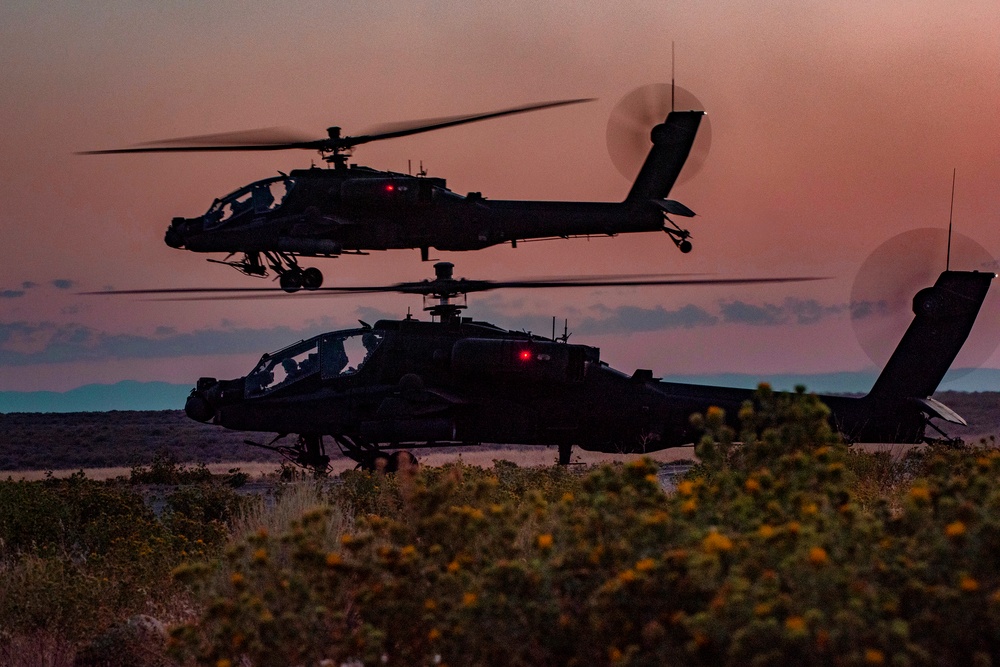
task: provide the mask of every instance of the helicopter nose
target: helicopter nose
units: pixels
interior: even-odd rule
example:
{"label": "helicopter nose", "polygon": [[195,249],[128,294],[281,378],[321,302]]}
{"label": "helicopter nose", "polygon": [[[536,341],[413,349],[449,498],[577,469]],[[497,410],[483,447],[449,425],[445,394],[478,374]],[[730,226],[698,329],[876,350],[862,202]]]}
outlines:
{"label": "helicopter nose", "polygon": [[207,422],[214,417],[215,411],[212,398],[218,396],[218,382],[213,378],[201,378],[186,400],[185,407],[185,412],[188,417],[199,422]]}
{"label": "helicopter nose", "polygon": [[170,247],[179,249],[184,246],[184,238],[180,231],[180,229],[184,221],[184,218],[174,218],[167,230],[165,236],[165,243]]}

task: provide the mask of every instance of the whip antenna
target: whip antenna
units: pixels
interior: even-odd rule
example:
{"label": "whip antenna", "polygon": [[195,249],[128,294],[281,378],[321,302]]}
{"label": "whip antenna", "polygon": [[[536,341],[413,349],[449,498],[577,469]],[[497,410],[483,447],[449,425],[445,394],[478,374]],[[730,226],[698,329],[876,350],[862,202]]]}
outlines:
{"label": "whip antenna", "polygon": [[946,262],[946,270],[950,270],[950,254],[952,234],[953,216],[954,205],[955,187],[956,173],[957,169],[953,167],[953,178],[950,210],[949,219],[948,236]]}
{"label": "whip antenna", "polygon": [[672,40],[671,47],[671,112],[675,111],[675,53],[674,55],[675,47],[675,42]]}

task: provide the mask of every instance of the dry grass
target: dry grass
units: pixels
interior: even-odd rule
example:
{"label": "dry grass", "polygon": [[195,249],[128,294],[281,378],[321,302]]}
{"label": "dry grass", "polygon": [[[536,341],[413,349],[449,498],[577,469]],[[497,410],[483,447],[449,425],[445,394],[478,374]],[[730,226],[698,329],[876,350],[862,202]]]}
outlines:
{"label": "dry grass", "polygon": [[[436,467],[449,463],[459,461],[472,466],[491,467],[494,460],[507,460],[523,467],[555,465],[558,450],[554,447],[540,447],[502,448],[471,447],[457,452],[455,447],[444,451],[420,449],[414,451],[422,465]],[[253,479],[273,475],[277,468],[272,462],[240,462],[214,463],[205,466],[214,474],[223,474],[234,468],[238,468]],[[638,454],[611,454],[573,449],[573,462],[585,465],[630,461],[643,457]],[[18,480],[37,481],[45,478],[50,474],[57,478],[63,478],[79,472],[81,468],[53,470],[28,470],[8,471],[3,476]],[[695,459],[692,446],[651,452],[645,456],[662,463]],[[127,467],[82,468],[90,479],[103,480],[129,476],[131,469]],[[355,467],[355,461],[339,457],[333,460],[331,474],[336,475]]]}
{"label": "dry grass", "polygon": [[[307,480],[284,485],[273,504],[257,503],[235,519],[230,529],[230,542],[241,542],[249,536],[262,530],[271,535],[279,535],[288,531],[293,521],[300,519],[309,510],[325,504],[323,485],[311,480]],[[327,517],[328,527],[332,534],[338,534],[348,528],[350,519],[339,512],[331,512]]]}

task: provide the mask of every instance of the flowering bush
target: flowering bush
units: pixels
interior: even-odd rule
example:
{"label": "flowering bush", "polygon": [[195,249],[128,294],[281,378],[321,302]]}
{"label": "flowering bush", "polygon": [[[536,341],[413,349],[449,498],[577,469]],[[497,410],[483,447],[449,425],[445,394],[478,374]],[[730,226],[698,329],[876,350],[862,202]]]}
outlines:
{"label": "flowering bush", "polygon": [[[857,499],[856,456],[828,429],[825,406],[806,394],[776,395],[764,388],[741,412],[741,445],[716,409],[699,418],[707,433],[697,449],[702,462],[668,495],[661,490],[655,464],[645,460],[575,474],[562,469],[530,471],[499,463],[489,470],[456,466],[384,477],[351,472],[329,502],[308,512],[284,535],[261,532],[230,548],[220,567],[188,566],[175,571],[179,579],[201,588],[205,610],[198,621],[173,630],[178,655],[191,655],[206,665],[238,664],[243,658],[258,666],[361,660],[365,663],[416,664],[985,664],[1000,651],[1000,455],[991,450],[932,450],[909,461],[904,485],[890,497]],[[354,521],[330,521],[340,511]]]}

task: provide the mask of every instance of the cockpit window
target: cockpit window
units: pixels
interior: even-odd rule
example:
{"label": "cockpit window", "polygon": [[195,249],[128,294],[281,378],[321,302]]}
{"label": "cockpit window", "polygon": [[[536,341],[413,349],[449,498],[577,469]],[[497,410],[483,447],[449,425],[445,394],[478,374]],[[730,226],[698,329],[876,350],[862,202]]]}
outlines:
{"label": "cockpit window", "polygon": [[261,395],[318,373],[319,365],[318,339],[312,339],[295,345],[261,359],[256,368],[246,378],[246,397],[252,397]]}
{"label": "cockpit window", "polygon": [[370,330],[362,331],[355,330],[329,334],[301,342],[270,355],[265,355],[246,379],[246,397],[250,398],[263,395],[301,380],[319,374],[324,379],[350,375],[357,372],[368,359],[381,342],[383,335]]}
{"label": "cockpit window", "polygon": [[381,342],[383,334],[371,331],[348,334],[331,334],[325,337],[320,347],[320,355],[322,367],[322,375],[324,379],[356,373],[364,364]]}
{"label": "cockpit window", "polygon": [[250,184],[214,202],[205,216],[205,229],[209,230],[222,226],[230,221],[250,213],[259,214],[278,208],[284,201],[294,186],[294,180],[286,176],[279,176]]}

